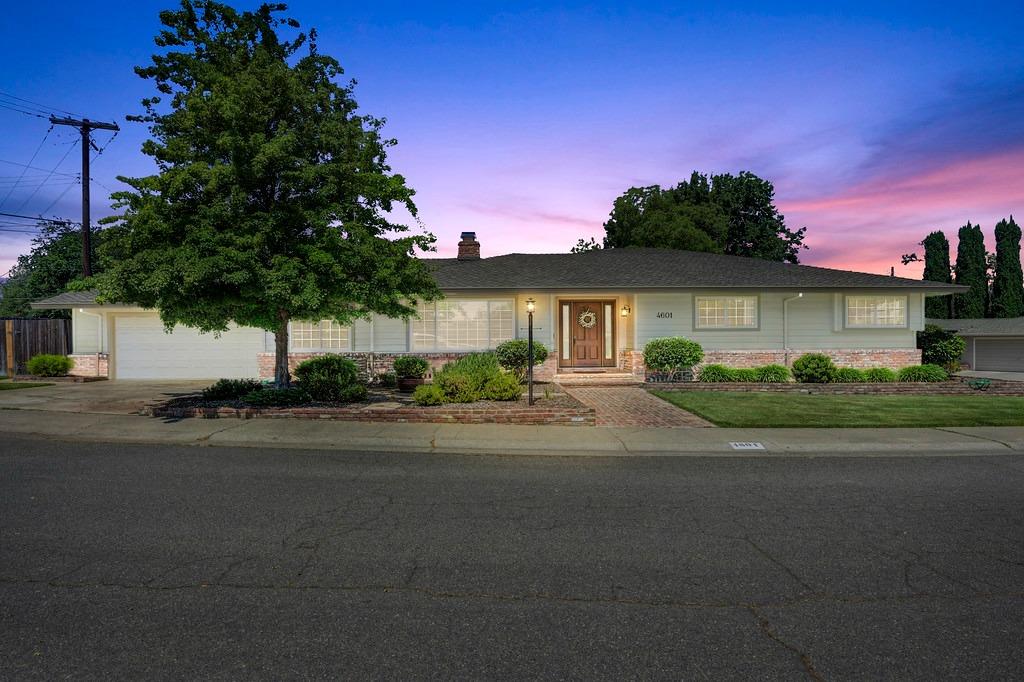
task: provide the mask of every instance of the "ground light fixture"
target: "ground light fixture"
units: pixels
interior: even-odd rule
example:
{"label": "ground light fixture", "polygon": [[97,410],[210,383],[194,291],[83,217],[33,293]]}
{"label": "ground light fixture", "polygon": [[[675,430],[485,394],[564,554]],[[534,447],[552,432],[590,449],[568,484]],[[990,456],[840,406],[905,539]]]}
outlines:
{"label": "ground light fixture", "polygon": [[536,301],[531,297],[526,300],[526,309],[528,316],[528,368],[527,372],[528,394],[528,406],[534,405],[533,384],[534,347],[533,338],[533,317],[536,307]]}

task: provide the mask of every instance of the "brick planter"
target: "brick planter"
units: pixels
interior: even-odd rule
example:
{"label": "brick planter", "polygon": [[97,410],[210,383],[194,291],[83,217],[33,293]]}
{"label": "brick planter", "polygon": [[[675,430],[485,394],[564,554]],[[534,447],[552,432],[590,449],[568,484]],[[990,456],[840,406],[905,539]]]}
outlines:
{"label": "brick planter", "polygon": [[645,385],[650,390],[732,392],[751,392],[838,395],[983,395],[1024,396],[1024,382],[1017,382],[992,380],[988,389],[983,391],[972,389],[965,381],[957,379],[945,382],[922,383],[912,382],[880,383],[850,383],[820,384],[792,383],[751,383],[733,382],[705,383],[695,382]]}

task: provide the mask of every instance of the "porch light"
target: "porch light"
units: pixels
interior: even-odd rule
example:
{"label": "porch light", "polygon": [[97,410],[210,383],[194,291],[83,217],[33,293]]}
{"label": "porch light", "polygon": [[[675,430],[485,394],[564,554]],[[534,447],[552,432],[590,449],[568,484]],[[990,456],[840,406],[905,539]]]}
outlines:
{"label": "porch light", "polygon": [[631,307],[628,305],[623,305],[620,312],[621,317],[627,317],[630,315],[631,311]]}
{"label": "porch light", "polygon": [[531,314],[535,312],[535,300],[531,297],[526,300],[526,311]]}

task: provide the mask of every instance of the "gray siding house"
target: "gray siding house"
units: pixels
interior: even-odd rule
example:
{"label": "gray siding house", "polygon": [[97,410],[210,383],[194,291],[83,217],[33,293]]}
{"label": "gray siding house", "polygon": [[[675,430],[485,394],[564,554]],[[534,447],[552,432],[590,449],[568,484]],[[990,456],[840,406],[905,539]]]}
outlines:
{"label": "gray siding house", "polygon": [[[467,352],[491,349],[507,339],[527,337],[526,300],[535,300],[534,337],[553,351],[537,376],[548,377],[580,371],[643,374],[642,348],[652,338],[681,335],[701,343],[707,360],[741,368],[775,362],[786,365],[805,352],[826,352],[841,366],[898,368],[921,361],[914,334],[924,326],[924,297],[964,290],[956,285],[722,255],[662,249],[608,249],[575,254],[511,254],[481,259],[475,233],[463,233],[457,258],[430,260],[444,299],[419,305],[417,317],[407,320],[377,317],[345,327],[329,320],[292,323],[290,354],[293,363],[325,352],[350,354],[372,372],[386,371],[398,354],[426,356],[435,366]],[[34,303],[35,308],[69,308],[72,312],[76,372],[122,379],[166,379],[272,376],[273,336],[259,329],[233,328],[217,337],[180,326],[167,334],[155,312],[131,306],[97,304],[93,293],[76,291]]]}

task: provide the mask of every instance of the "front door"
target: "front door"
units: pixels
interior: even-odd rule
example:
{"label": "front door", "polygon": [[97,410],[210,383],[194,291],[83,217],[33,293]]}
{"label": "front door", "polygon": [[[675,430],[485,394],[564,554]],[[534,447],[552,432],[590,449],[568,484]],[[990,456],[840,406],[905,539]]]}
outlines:
{"label": "front door", "polygon": [[576,301],[571,304],[571,329],[572,347],[571,357],[573,367],[599,367],[603,365],[604,317],[604,307],[601,302]]}

